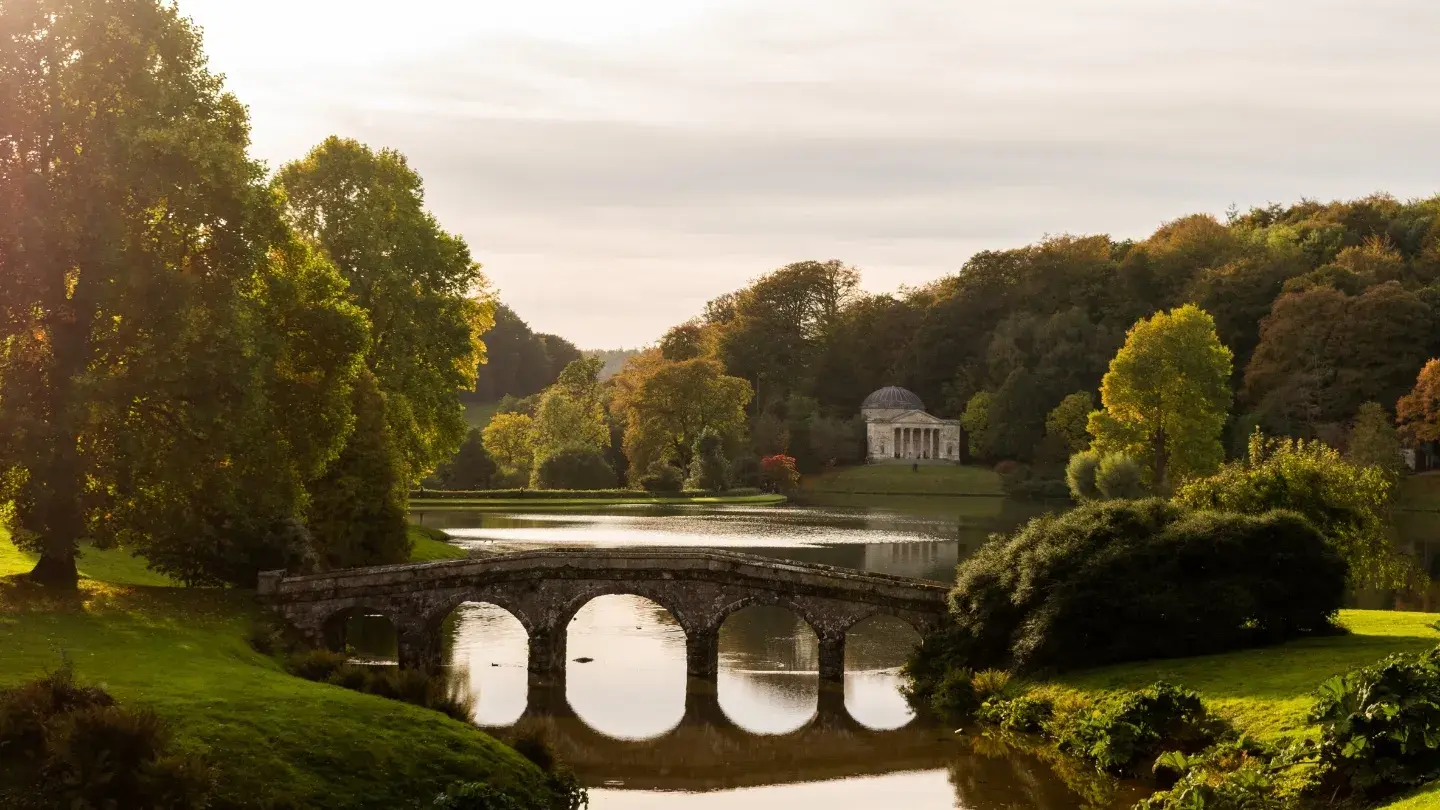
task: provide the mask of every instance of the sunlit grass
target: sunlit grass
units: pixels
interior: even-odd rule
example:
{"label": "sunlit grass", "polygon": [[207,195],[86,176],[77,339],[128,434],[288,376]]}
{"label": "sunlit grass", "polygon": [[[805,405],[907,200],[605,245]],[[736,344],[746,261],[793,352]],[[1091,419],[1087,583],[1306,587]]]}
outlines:
{"label": "sunlit grass", "polygon": [[787,500],[784,496],[767,494],[730,496],[678,496],[674,497],[652,496],[638,493],[633,497],[605,498],[487,498],[441,499],[412,498],[410,502],[412,511],[430,511],[448,509],[462,509],[468,511],[503,511],[510,512],[520,509],[528,511],[547,511],[584,510],[616,506],[649,505],[729,505],[772,506],[784,504]]}
{"label": "sunlit grass", "polygon": [[1214,712],[1232,722],[1239,730],[1260,738],[1275,738],[1307,733],[1311,729],[1305,718],[1313,703],[1313,692],[1322,681],[1393,654],[1419,652],[1440,645],[1440,634],[1433,626],[1440,614],[1382,611],[1342,610],[1341,621],[1351,631],[1349,635],[1301,640],[1278,646],[1214,655],[1127,664],[1062,675],[1040,688],[1057,694],[1069,691],[1092,693],[1118,689],[1137,689],[1161,679],[1199,691]]}

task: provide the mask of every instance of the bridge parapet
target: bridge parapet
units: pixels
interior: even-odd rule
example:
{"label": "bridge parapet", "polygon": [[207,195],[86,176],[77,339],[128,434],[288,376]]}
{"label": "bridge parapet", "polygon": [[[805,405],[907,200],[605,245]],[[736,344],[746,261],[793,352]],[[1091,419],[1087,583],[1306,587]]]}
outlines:
{"label": "bridge parapet", "polygon": [[564,670],[567,626],[584,604],[602,595],[627,594],[647,598],[668,610],[687,635],[687,670],[696,677],[713,677],[718,666],[718,632],[727,615],[751,605],[775,605],[791,610],[810,624],[820,641],[821,676],[829,681],[843,677],[844,639],[850,627],[875,615],[895,616],[925,634],[945,620],[947,588],[935,583],[816,564],[793,562],[733,552],[627,548],[530,551],[459,560],[366,568],[295,577],[262,575],[262,598],[316,644],[336,644],[336,618],[360,610],[387,615],[397,628],[402,666],[438,666],[440,623],[463,602],[490,602],[514,614],[530,635],[530,665],[533,672]]}

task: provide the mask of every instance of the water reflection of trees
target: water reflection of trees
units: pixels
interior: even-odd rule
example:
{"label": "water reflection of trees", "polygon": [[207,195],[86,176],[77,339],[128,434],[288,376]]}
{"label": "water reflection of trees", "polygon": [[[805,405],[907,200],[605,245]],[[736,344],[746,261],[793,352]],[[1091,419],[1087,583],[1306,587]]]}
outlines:
{"label": "water reflection of trees", "polygon": [[990,810],[1006,810],[1023,808],[1071,810],[1078,805],[1086,810],[1105,810],[1131,806],[1144,793],[1058,752],[1051,746],[1014,735],[988,732],[965,739],[970,755],[956,757],[950,766],[949,780],[956,793],[957,806]]}

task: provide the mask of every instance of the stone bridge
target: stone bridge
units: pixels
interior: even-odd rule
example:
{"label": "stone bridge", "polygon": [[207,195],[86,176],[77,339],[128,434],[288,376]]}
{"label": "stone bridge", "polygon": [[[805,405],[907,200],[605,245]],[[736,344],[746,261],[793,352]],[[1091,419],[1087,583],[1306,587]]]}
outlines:
{"label": "stone bridge", "polygon": [[718,631],[729,614],[753,605],[780,606],[808,622],[819,640],[819,665],[821,680],[842,680],[847,630],[874,615],[889,615],[904,621],[923,635],[938,627],[946,615],[946,587],[931,582],[730,552],[626,548],[533,551],[439,562],[353,569],[317,575],[287,577],[281,572],[265,572],[260,579],[260,596],[316,646],[342,644],[344,622],[358,611],[387,616],[396,628],[401,667],[435,668],[441,665],[441,625],[456,607],[467,602],[486,602],[509,611],[529,635],[529,667],[532,672],[564,674],[568,625],[585,605],[599,596],[622,594],[646,598],[666,609],[686,633],[688,675],[713,680],[718,670]]}

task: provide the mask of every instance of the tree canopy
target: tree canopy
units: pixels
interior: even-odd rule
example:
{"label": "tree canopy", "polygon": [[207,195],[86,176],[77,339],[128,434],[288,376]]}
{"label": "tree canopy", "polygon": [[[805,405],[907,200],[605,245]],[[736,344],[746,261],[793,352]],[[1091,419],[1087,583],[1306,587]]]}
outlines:
{"label": "tree canopy", "polygon": [[1164,491],[1172,478],[1181,480],[1213,471],[1224,459],[1222,436],[1231,399],[1231,351],[1219,342],[1212,317],[1192,304],[1140,321],[1129,333],[1125,344],[1115,357],[1101,384],[1102,409],[1091,414],[1088,427],[1094,448],[1101,453],[1120,453],[1143,462],[1149,479],[1158,491]]}

